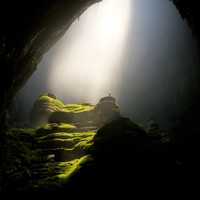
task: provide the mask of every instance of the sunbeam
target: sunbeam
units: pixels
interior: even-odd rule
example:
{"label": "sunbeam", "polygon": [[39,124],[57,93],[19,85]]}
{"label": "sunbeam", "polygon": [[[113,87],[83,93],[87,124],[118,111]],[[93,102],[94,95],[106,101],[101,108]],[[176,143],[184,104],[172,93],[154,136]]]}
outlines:
{"label": "sunbeam", "polygon": [[130,12],[130,0],[105,0],[102,2],[95,5],[86,11],[71,27],[62,40],[56,45],[57,51],[51,69],[52,69],[49,76],[49,83],[51,88],[56,91],[59,95],[63,96],[63,92],[66,92],[66,97],[70,95],[74,98],[82,96],[86,100],[93,102],[109,92],[118,92],[113,88],[117,88],[118,80],[117,78],[124,49],[128,31]]}

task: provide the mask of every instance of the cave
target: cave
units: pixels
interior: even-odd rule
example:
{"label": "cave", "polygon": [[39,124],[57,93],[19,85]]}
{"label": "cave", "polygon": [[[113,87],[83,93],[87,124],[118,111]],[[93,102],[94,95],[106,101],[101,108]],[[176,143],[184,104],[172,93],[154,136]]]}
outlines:
{"label": "cave", "polygon": [[[189,91],[186,108],[183,111],[169,135],[163,133],[160,135],[159,129],[155,123],[151,124],[152,135],[146,135],[145,130],[136,123],[131,121],[127,118],[122,117],[107,124],[100,122],[100,128],[95,136],[90,131],[85,136],[89,141],[84,147],[94,157],[92,159],[79,152],[79,160],[72,160],[65,151],[59,151],[52,155],[60,160],[70,159],[67,164],[62,163],[64,167],[71,165],[72,167],[67,169],[71,172],[73,167],[77,167],[82,169],[73,174],[69,184],[66,181],[61,187],[49,184],[48,187],[42,182],[26,189],[32,191],[40,192],[59,191],[76,191],[76,189],[83,191],[88,187],[83,186],[87,178],[89,185],[95,192],[96,188],[91,183],[95,182],[97,187],[105,184],[102,190],[106,193],[108,185],[113,185],[113,188],[117,188],[122,189],[122,184],[116,184],[116,175],[119,169],[128,169],[124,174],[117,174],[121,183],[125,183],[128,176],[137,182],[132,184],[138,187],[143,187],[142,182],[147,180],[146,184],[151,184],[154,179],[156,185],[161,182],[165,185],[168,180],[175,180],[174,184],[180,184],[185,177],[192,178],[197,174],[196,169],[198,169],[198,141],[199,135],[198,118],[199,112],[198,103],[200,97],[198,93],[199,77],[199,71],[198,67],[194,66],[196,77],[193,83],[193,90]],[[7,119],[10,105],[20,90],[30,78],[42,60],[44,55],[60,40],[75,21],[90,7],[94,4],[100,3],[100,0],[79,0],[73,1],[59,0],[55,1],[51,0],[41,0],[43,1],[16,2],[6,1],[1,10],[1,15],[2,29],[0,33],[0,50],[1,64],[3,68],[1,75],[1,105],[0,109],[1,151],[1,182],[0,191],[17,191],[16,184],[23,185],[23,181],[28,180],[33,177],[27,177],[31,172],[23,171],[20,178],[16,180],[11,175],[11,184],[9,185],[8,181],[10,177],[4,172],[5,167],[11,166],[10,170],[12,170],[14,164],[10,161],[13,155],[9,157],[16,148],[18,152],[18,145],[22,145],[23,139],[34,146],[34,133],[30,130],[28,137],[23,130],[20,137],[16,136],[18,131],[14,129],[14,135],[10,134]],[[191,31],[196,39],[197,47],[199,40],[198,10],[195,2],[191,3],[186,0],[182,0],[178,1],[174,0],[174,3],[179,12],[181,17],[186,19]],[[50,125],[40,128],[36,131],[42,138],[50,131],[58,129],[61,131],[68,129],[72,130],[76,127],[71,126],[67,127],[63,124],[57,125],[54,117],[52,126]],[[116,162],[120,156],[125,160],[133,156],[135,161],[130,161],[131,164]],[[80,115],[75,119],[85,123],[83,118],[92,117],[94,119],[93,113],[87,113],[87,117]],[[26,167],[33,164],[24,157],[19,161]],[[31,151],[27,150],[28,146],[24,145],[19,151],[26,151],[28,156],[32,157]],[[168,170],[171,175],[168,177],[167,172],[163,174],[162,180],[158,175],[164,170]],[[90,138],[94,136],[94,145],[90,148]],[[63,142],[57,140],[56,143],[48,144],[53,146]],[[192,170],[194,171],[191,176],[187,176],[187,172]],[[48,93],[47,97],[53,99],[57,98]],[[52,165],[47,170],[55,170]],[[96,172],[100,173],[97,177],[93,177]],[[91,109],[90,105],[82,105],[88,108]],[[131,170],[140,172],[139,175]],[[109,177],[106,184],[105,178]],[[61,176],[61,181],[65,178]],[[118,146],[123,148],[121,151]],[[149,166],[146,172],[146,166]],[[65,116],[67,120],[69,116]],[[159,134],[155,133],[155,129]],[[116,132],[116,136],[112,135]],[[109,163],[104,165],[101,163]]]}

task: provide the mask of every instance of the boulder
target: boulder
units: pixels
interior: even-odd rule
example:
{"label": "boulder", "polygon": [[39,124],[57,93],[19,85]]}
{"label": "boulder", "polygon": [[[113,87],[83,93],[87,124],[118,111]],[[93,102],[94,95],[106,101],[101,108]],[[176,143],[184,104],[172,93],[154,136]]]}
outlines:
{"label": "boulder", "polygon": [[116,101],[113,97],[109,96],[107,97],[103,97],[95,106],[88,103],[66,104],[59,100],[55,95],[47,93],[48,94],[41,95],[35,102],[31,112],[31,122],[33,126],[39,126],[44,124],[48,122],[53,123],[72,123],[82,127],[85,126],[94,126],[101,127],[107,123],[117,119],[120,117],[120,111],[119,107],[116,103]]}

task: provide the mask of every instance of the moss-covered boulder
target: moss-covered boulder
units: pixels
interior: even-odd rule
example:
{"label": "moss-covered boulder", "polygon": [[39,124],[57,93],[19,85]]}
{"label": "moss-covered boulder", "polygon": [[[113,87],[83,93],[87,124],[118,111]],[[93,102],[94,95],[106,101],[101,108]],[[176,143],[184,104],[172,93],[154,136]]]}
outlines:
{"label": "moss-covered boulder", "polygon": [[150,152],[149,151],[150,148],[152,150],[156,144],[160,144],[162,143],[161,139],[157,138],[150,137],[143,128],[138,125],[127,118],[122,117],[107,124],[98,130],[97,134],[94,137],[94,144],[91,148],[91,154],[96,157],[106,157],[110,158],[127,157],[132,156],[136,153]]}
{"label": "moss-covered boulder", "polygon": [[109,122],[120,117],[120,110],[118,105],[113,101],[112,101],[107,97],[102,98],[97,104],[98,105],[94,105],[87,103],[65,104],[54,95],[50,94],[44,94],[39,97],[36,101],[33,107],[31,114],[31,121],[34,126],[42,125],[48,122],[53,123],[72,123],[78,126],[96,126],[100,127]]}
{"label": "moss-covered boulder", "polygon": [[[67,122],[65,123],[74,122],[79,122],[82,120],[87,119],[91,116],[90,111],[94,109],[94,106],[90,104],[85,103],[81,104],[66,104],[66,105],[54,95],[49,93],[47,94],[41,95],[36,101],[32,109],[30,119],[31,117],[31,122],[33,126],[38,126],[44,124],[48,122],[53,122],[57,123],[60,122]],[[85,114],[80,114],[83,113]]]}
{"label": "moss-covered boulder", "polygon": [[33,126],[36,126],[47,123],[49,117],[53,112],[62,110],[63,106],[64,108],[64,103],[56,98],[57,97],[47,94],[45,95],[41,95],[36,101],[33,106],[31,113],[30,119]]}

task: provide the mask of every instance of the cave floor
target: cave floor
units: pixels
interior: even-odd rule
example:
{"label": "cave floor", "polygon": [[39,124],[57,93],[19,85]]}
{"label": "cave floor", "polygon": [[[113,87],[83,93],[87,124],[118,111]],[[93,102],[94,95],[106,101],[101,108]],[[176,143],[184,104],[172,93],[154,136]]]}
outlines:
{"label": "cave floor", "polygon": [[12,129],[7,133],[10,139],[9,141],[12,147],[8,153],[7,159],[9,159],[9,162],[12,161],[7,169],[6,174],[8,182],[6,186],[8,190],[13,189],[17,191],[25,191],[50,190],[52,191],[57,189],[63,185],[61,184],[66,184],[72,174],[76,172],[81,166],[85,162],[91,158],[87,153],[87,149],[93,144],[92,140],[96,133],[97,129],[96,127],[81,126],[78,127],[72,124],[62,123],[53,123],[51,124],[46,124],[36,129]]}

